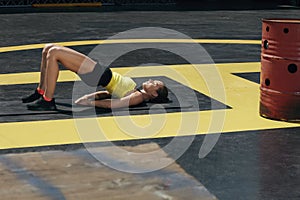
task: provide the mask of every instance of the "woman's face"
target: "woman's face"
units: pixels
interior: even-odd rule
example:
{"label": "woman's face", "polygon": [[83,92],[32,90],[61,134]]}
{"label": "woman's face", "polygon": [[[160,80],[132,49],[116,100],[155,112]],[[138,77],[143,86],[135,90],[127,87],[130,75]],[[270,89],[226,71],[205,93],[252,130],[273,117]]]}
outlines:
{"label": "woman's face", "polygon": [[158,96],[157,91],[160,88],[164,86],[164,83],[162,81],[154,80],[149,79],[149,80],[143,83],[143,88],[146,93],[153,97],[157,97]]}

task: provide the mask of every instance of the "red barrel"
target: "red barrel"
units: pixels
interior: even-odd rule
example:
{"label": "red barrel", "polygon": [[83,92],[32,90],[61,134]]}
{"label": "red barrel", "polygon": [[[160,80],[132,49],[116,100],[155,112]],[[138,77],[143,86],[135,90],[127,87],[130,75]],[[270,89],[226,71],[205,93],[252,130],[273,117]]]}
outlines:
{"label": "red barrel", "polygon": [[277,57],[285,59],[300,60],[300,19],[264,19],[262,27],[262,55],[271,56],[275,58]]}
{"label": "red barrel", "polygon": [[296,121],[300,120],[300,19],[265,19],[264,18],[262,28],[261,66],[261,74],[260,81],[261,85],[260,90],[260,115],[264,117],[274,119],[286,121]]}

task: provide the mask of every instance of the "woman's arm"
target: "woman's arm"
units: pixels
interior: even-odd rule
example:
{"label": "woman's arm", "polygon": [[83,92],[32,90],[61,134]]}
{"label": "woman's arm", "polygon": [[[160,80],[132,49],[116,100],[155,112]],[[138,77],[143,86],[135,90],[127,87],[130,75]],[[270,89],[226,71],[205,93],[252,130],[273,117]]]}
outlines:
{"label": "woman's arm", "polygon": [[93,100],[97,100],[111,98],[111,94],[107,91],[97,91],[97,92],[86,95],[85,94],[86,98]]}
{"label": "woman's arm", "polygon": [[111,98],[111,96],[109,92],[107,91],[97,91],[97,92],[85,95],[81,97],[75,101],[76,104],[85,105],[87,105],[87,100],[97,100]]}
{"label": "woman's arm", "polygon": [[143,96],[140,92],[135,92],[130,95],[127,96],[120,99],[111,99],[93,100],[89,101],[89,105],[92,106],[103,108],[112,108],[110,109],[116,108],[127,107],[140,104],[141,103],[144,101]]}
{"label": "woman's arm", "polygon": [[94,93],[94,98],[92,99],[98,100],[111,98],[112,97],[110,93],[107,91],[99,91]]}

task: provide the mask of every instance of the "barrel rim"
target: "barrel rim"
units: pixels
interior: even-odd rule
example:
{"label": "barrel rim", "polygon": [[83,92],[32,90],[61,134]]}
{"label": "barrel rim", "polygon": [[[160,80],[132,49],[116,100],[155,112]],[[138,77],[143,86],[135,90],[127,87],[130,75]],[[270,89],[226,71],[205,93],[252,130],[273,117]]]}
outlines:
{"label": "barrel rim", "polygon": [[294,24],[300,24],[300,17],[299,19],[293,18],[263,18],[262,21],[264,22],[275,23],[279,23]]}

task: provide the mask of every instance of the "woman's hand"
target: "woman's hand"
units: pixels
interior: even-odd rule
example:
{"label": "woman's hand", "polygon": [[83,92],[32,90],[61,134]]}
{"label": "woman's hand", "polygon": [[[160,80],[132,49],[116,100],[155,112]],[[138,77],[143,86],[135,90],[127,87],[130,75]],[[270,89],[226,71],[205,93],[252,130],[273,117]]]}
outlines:
{"label": "woman's hand", "polygon": [[88,97],[88,95],[84,95],[84,96],[80,98],[75,101],[75,104],[87,106],[91,106],[91,102]]}

